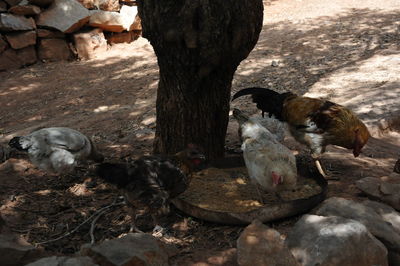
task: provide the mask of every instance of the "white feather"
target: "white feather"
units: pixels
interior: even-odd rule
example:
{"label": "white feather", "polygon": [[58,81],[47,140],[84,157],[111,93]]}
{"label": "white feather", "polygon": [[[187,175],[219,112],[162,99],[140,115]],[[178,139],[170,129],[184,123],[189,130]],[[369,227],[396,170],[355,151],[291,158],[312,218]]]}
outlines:
{"label": "white feather", "polygon": [[[251,118],[246,121],[243,121],[243,116],[238,119],[241,130],[242,145],[243,155],[250,179],[257,184],[263,189],[267,191],[274,191],[284,189],[289,189],[295,187],[297,179],[297,170],[295,157],[289,149],[278,141],[276,135],[273,134],[259,123]],[[283,183],[277,186],[273,186],[272,171],[283,177]]]}
{"label": "white feather", "polygon": [[74,170],[79,160],[85,160],[96,152],[89,138],[77,131],[73,129],[62,127],[55,127],[53,128],[45,128],[35,131],[28,135],[20,137],[19,142],[23,149],[27,149],[28,155],[33,164],[46,171],[58,173],[68,173]]}

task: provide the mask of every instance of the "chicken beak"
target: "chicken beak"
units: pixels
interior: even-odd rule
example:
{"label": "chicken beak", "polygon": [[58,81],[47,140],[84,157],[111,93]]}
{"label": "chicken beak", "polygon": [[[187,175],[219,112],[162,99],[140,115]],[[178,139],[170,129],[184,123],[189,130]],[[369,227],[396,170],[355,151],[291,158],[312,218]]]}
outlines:
{"label": "chicken beak", "polygon": [[281,182],[281,178],[277,173],[273,172],[271,173],[272,177],[273,185],[276,186]]}
{"label": "chicken beak", "polygon": [[354,148],[353,153],[354,157],[358,157],[360,155],[360,151],[355,149]]}

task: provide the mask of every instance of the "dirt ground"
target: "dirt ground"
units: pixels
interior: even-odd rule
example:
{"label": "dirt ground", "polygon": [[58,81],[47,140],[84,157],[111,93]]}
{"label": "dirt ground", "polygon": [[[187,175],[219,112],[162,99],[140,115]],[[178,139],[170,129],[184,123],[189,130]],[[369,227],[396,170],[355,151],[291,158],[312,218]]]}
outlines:
{"label": "dirt ground", "polygon": [[[365,197],[354,185],[355,180],[368,176],[381,176],[390,173],[400,153],[400,134],[394,130],[380,130],[379,125],[391,118],[400,116],[400,2],[396,0],[377,1],[361,0],[265,0],[264,25],[257,45],[247,59],[239,66],[233,81],[232,92],[251,86],[269,87],[278,91],[289,91],[314,97],[324,97],[351,108],[366,122],[373,136],[358,158],[353,158],[351,152],[337,147],[329,147],[323,158],[323,164],[342,179],[329,182],[328,196],[337,196],[359,200]],[[59,126],[72,127],[92,137],[107,159],[124,160],[150,153],[155,130],[155,104],[158,75],[157,61],[151,46],[146,39],[140,38],[133,43],[114,45],[105,53],[90,61],[41,63],[19,70],[0,73],[0,143],[5,143],[14,136],[27,133],[38,127]],[[83,170],[76,175],[60,177],[39,171],[24,158],[10,160],[0,166],[0,213],[12,230],[21,234],[30,242],[35,244],[57,238],[74,229],[97,210],[112,203],[119,195],[115,189],[100,182]],[[233,265],[236,241],[243,227],[214,224],[190,217],[176,209],[167,221],[173,230],[163,241],[176,244],[180,249],[172,262],[177,265]],[[115,206],[98,219],[94,233],[96,241],[116,237],[130,230],[126,207]],[[90,222],[83,225],[70,235],[56,241],[39,244],[52,254],[74,254],[82,244],[90,242]],[[239,148],[236,122],[231,118],[226,143],[228,149]],[[267,224],[286,235],[299,216]],[[253,113],[259,112],[249,99],[244,97],[231,105]],[[286,142],[292,150],[305,153],[306,149],[288,137]]]}

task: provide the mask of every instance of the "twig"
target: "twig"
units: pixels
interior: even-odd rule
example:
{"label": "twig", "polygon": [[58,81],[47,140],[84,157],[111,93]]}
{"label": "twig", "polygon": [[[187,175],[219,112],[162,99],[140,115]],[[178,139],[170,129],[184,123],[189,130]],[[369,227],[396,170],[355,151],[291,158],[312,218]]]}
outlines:
{"label": "twig", "polygon": [[123,205],[126,203],[124,202],[115,203],[118,198],[116,199],[115,199],[113,203],[102,208],[98,210],[76,227],[71,231],[70,231],[59,237],[45,241],[37,243],[36,244],[36,245],[40,245],[52,242],[57,241],[70,235],[77,231],[81,226],[85,224],[95,216],[107,209],[114,206]]}
{"label": "twig", "polygon": [[[98,214],[93,220],[91,224],[90,233],[91,240],[91,244],[92,246],[95,242],[95,240],[94,233],[95,225],[97,221],[107,210],[107,208],[103,208],[103,210],[99,213]],[[111,205],[105,207],[111,207],[117,205],[116,202],[116,200],[119,198],[116,198]],[[123,203],[125,202],[120,202]]]}

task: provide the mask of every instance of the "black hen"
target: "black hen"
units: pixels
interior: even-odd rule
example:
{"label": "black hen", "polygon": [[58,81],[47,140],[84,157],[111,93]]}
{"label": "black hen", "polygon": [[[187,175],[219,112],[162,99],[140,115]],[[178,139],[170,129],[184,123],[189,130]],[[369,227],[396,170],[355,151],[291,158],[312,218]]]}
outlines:
{"label": "black hen", "polygon": [[144,156],[131,163],[102,163],[97,168],[97,172],[98,176],[107,182],[116,185],[122,192],[126,202],[131,212],[132,230],[139,231],[135,224],[135,219],[140,215],[146,213],[150,213],[153,219],[154,225],[158,225],[158,217],[169,213],[170,205],[170,199],[174,198],[185,191],[189,185],[191,172],[201,170],[204,164],[205,158],[198,148],[191,144],[186,150],[182,151],[171,157],[159,156]]}

